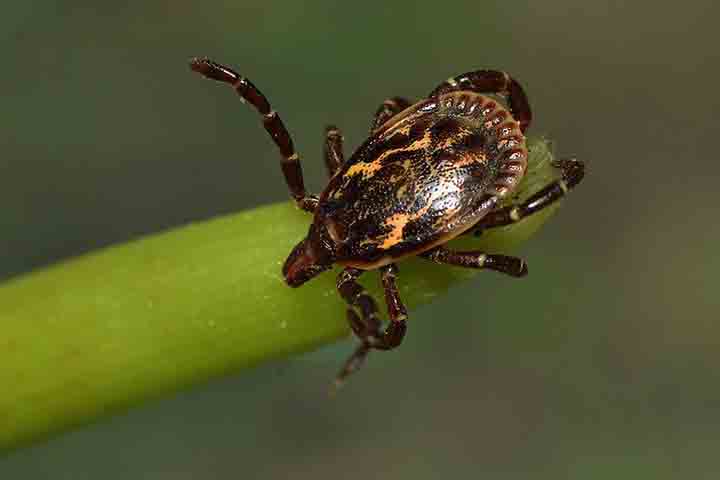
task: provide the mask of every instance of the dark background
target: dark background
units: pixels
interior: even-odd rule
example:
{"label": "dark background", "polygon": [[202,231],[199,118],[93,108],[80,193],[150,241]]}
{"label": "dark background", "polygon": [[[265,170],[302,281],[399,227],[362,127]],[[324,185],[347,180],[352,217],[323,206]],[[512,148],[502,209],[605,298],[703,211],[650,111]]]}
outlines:
{"label": "dark background", "polygon": [[287,198],[275,154],[256,116],[226,89],[201,81],[185,67],[189,56],[206,55],[235,66],[261,86],[285,120],[304,159],[304,170],[313,191],[322,188],[322,130],[331,121],[344,129],[348,151],[362,142],[377,104],[390,95],[422,96],[446,77],[481,67],[509,70],[525,86],[537,118],[530,132],[553,138],[559,155],[576,155],[588,164],[588,177],[536,239],[523,249],[533,271],[523,282],[487,274],[414,313],[404,349],[375,358],[336,400],[327,400],[324,388],[349,347],[349,342],[224,379],[0,459],[0,477],[9,479],[386,478],[436,479],[444,475],[492,479],[561,478],[717,478],[720,437],[720,328],[716,288],[718,223],[718,99],[717,22],[720,12],[715,2],[445,2],[235,1],[60,2],[14,1],[3,5],[0,80],[0,278],[7,278],[66,257],[184,223]]}

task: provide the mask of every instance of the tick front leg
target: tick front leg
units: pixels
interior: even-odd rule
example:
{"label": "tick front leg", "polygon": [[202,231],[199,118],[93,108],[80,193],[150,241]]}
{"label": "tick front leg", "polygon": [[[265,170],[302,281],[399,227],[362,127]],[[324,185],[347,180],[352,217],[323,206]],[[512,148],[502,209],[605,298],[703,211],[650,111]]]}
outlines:
{"label": "tick front leg", "polygon": [[266,97],[262,93],[252,82],[231,69],[206,58],[196,58],[191,60],[190,66],[192,70],[199,73],[207,78],[230,84],[242,100],[250,103],[262,117],[264,127],[278,148],[282,157],[281,167],[291,195],[300,209],[313,212],[318,202],[316,197],[308,195],[305,188],[299,156],[295,150],[292,139],[279,115],[272,108]]}
{"label": "tick front leg", "polygon": [[[348,322],[351,328],[362,342],[346,362],[336,378],[336,387],[341,386],[347,377],[359,369],[372,349],[389,350],[400,345],[404,337],[406,330],[407,311],[399,296],[396,280],[398,270],[396,266],[392,264],[381,268],[381,274],[390,320],[388,327],[382,332],[381,323],[377,315],[377,304],[356,280],[364,272],[358,269],[348,268],[341,272],[337,284],[338,291],[350,307],[347,311]],[[360,312],[359,316],[356,309]]]}
{"label": "tick front leg", "polygon": [[505,72],[490,70],[477,70],[479,71],[468,72],[449,79],[437,87],[431,92],[430,97],[438,96],[449,92],[462,90],[495,94],[506,98],[512,115],[520,124],[520,129],[524,133],[531,123],[532,115],[529,103],[526,94],[518,82]]}
{"label": "tick front leg", "polygon": [[562,178],[545,187],[533,195],[521,204],[508,206],[492,211],[482,218],[472,230],[476,235],[480,235],[484,229],[509,225],[553,204],[568,193],[573,188],[580,183],[584,176],[584,163],[574,158],[555,161],[554,166],[562,170]]}
{"label": "tick front leg", "polygon": [[447,249],[444,247],[438,247],[429,251],[420,254],[421,257],[437,263],[477,269],[488,269],[500,272],[515,277],[522,277],[526,276],[528,272],[526,261],[516,257],[494,254],[490,254],[480,251],[455,251]]}
{"label": "tick front leg", "polygon": [[324,153],[324,157],[327,170],[329,176],[332,177],[337,170],[344,162],[343,143],[344,139],[339,129],[335,125],[326,126],[326,136]]}
{"label": "tick front leg", "polygon": [[398,113],[410,106],[413,102],[403,97],[393,97],[384,101],[377,110],[371,128],[371,133],[373,132],[387,121]]}

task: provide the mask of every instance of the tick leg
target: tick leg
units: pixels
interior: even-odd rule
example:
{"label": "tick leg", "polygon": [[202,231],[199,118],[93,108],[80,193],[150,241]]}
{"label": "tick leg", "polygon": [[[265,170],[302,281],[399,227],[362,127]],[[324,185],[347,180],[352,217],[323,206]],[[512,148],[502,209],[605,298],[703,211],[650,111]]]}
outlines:
{"label": "tick leg", "polygon": [[520,129],[524,133],[531,123],[532,115],[527,97],[519,83],[505,72],[490,70],[480,70],[469,72],[449,79],[434,89],[429,97],[438,96],[449,92],[462,90],[473,91],[479,93],[488,93],[495,94],[507,99],[511,114],[520,124]]}
{"label": "tick leg", "polygon": [[373,123],[371,127],[371,133],[395,115],[408,107],[413,103],[409,100],[402,97],[393,97],[384,101],[376,111]]}
{"label": "tick leg", "polygon": [[[344,157],[342,151],[343,139],[342,135],[337,127],[333,126],[329,126],[326,130],[325,161],[330,177],[344,161]],[[378,108],[375,114],[371,127],[371,133],[395,115],[410,106],[413,102],[403,97],[393,97],[384,101]]]}
{"label": "tick leg", "polygon": [[[395,327],[404,334],[405,330],[404,324],[407,318],[407,310],[400,298],[398,289],[396,284],[396,280],[399,269],[395,264],[390,264],[380,269],[382,282],[384,290],[385,299],[388,309],[389,317],[392,325],[398,323],[402,323],[404,327]],[[399,345],[402,340],[402,334],[396,344],[389,342],[395,346]]]}
{"label": "tick leg", "polygon": [[534,194],[521,204],[508,206],[492,211],[482,218],[472,230],[477,236],[485,229],[512,224],[530,215],[551,205],[564,196],[584,178],[584,163],[574,158],[555,161],[554,166],[562,170],[562,177]]}
{"label": "tick leg", "polygon": [[205,58],[196,58],[191,60],[190,65],[191,69],[210,79],[223,82],[232,86],[244,102],[249,102],[262,116],[263,124],[266,130],[278,148],[282,157],[281,167],[291,194],[299,208],[308,211],[314,211],[318,201],[316,197],[308,195],[305,188],[299,157],[293,146],[292,139],[280,117],[271,107],[268,101],[261,91],[246,78],[227,67]]}
{"label": "tick leg", "polygon": [[443,247],[438,247],[419,255],[422,257],[437,263],[477,269],[488,269],[500,272],[515,277],[523,277],[527,275],[528,271],[527,266],[525,261],[516,257],[494,254],[488,254],[481,251],[455,251],[447,249]]}
{"label": "tick leg", "polygon": [[344,162],[343,143],[344,139],[339,129],[335,125],[326,126],[326,137],[324,153],[325,162],[329,177],[331,177],[335,172]]}
{"label": "tick leg", "polygon": [[342,385],[347,377],[361,367],[370,350],[374,349],[387,350],[394,348],[401,344],[406,331],[407,310],[400,299],[395,280],[398,270],[395,264],[385,266],[380,271],[390,318],[390,323],[384,331],[381,330],[381,323],[377,315],[377,304],[356,280],[364,271],[352,268],[347,268],[338,276],[337,288],[343,298],[350,307],[347,311],[348,321],[352,330],[362,342],[346,362],[336,378],[336,387]]}

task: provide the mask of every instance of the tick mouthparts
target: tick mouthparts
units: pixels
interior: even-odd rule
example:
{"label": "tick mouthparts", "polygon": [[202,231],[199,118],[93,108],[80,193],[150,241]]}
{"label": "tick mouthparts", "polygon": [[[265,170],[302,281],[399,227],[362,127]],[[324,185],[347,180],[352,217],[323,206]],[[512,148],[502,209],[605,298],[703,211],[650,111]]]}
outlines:
{"label": "tick mouthparts", "polygon": [[282,272],[287,284],[292,287],[297,287],[303,284],[320,273],[331,268],[333,262],[327,263],[321,261],[321,256],[316,253],[312,243],[306,238],[297,245],[292,251],[283,265]]}

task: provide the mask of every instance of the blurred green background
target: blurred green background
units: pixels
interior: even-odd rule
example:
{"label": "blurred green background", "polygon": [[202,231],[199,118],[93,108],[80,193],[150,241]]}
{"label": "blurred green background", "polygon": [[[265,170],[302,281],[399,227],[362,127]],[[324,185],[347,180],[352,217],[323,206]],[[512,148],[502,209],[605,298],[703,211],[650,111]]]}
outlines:
{"label": "blurred green background", "polygon": [[389,95],[423,96],[446,77],[481,67],[509,70],[526,88],[536,117],[531,133],[553,138],[558,155],[574,155],[588,163],[588,176],[559,213],[523,251],[532,272],[523,282],[488,273],[413,314],[407,341],[397,352],[374,356],[365,370],[335,399],[326,398],[326,386],[352,345],[348,342],[199,387],[0,459],[0,479],[392,478],[433,479],[442,477],[510,479],[541,478],[718,478],[720,437],[720,305],[712,275],[720,266],[712,239],[718,239],[717,152],[718,117],[717,4],[706,0],[663,5],[657,2],[328,2],[249,1],[45,2],[5,2],[0,27],[2,57],[0,130],[0,280],[67,257],[177,225],[287,198],[275,153],[256,116],[226,89],[192,76],[185,63],[191,55],[205,55],[234,66],[261,87],[284,118],[302,155],[310,189],[320,190],[325,175],[321,157],[324,125],[333,122],[345,131],[347,154],[364,139],[375,107]]}

